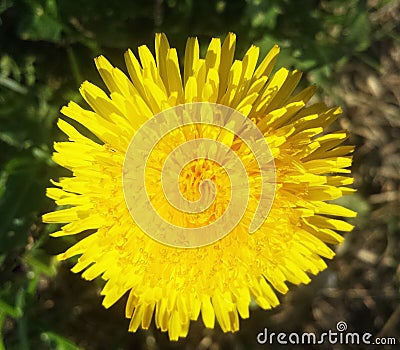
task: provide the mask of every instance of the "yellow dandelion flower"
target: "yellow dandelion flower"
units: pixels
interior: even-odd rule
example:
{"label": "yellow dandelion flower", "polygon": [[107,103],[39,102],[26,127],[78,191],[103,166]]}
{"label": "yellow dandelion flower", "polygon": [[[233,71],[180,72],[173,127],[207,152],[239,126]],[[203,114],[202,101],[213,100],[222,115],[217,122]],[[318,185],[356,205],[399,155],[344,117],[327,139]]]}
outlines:
{"label": "yellow dandelion flower", "polygon": [[353,147],[340,145],[349,136],[345,130],[322,133],[341,113],[340,108],[329,108],[323,103],[307,104],[315,92],[314,85],[294,94],[302,73],[282,68],[271,74],[280,49],[275,45],[258,66],[259,48],[252,45],[241,60],[234,60],[236,36],[230,32],[222,44],[218,38],[212,38],[204,58],[200,58],[197,38],[189,38],[186,47],[183,72],[181,72],[176,49],[171,48],[165,34],[156,34],[155,58],[145,45],[138,48],[139,60],[129,49],[125,55],[128,76],[101,56],[94,61],[109,93],[88,82],[81,84],[80,93],[93,110],[86,110],[72,101],[60,112],[86,127],[100,142],[84,135],[62,118],[57,125],[68,137],[68,142],[55,142],[54,162],[72,171],[71,177],[61,178],[46,194],[59,205],[68,207],[43,215],[43,222],[66,224],[52,236],[74,235],[90,229],[92,233],[58,256],[61,260],[80,255],[72,272],[80,272],[87,281],[100,276],[105,280],[103,304],[107,309],[127,292],[126,318],[130,318],[129,331],[150,327],[153,316],[157,328],[168,332],[171,341],[187,335],[190,322],[201,317],[206,327],[213,328],[216,320],[225,333],[239,330],[239,317],[249,318],[249,305],[252,299],[264,310],[279,305],[276,292],[283,294],[288,291],[287,281],[296,284],[310,283],[310,277],[326,268],[325,258],[331,259],[335,253],[326,245],[342,243],[343,237],[335,231],[350,231],[352,226],[339,218],[356,216],[353,211],[328,202],[354,191],[346,187],[354,180],[349,176]]}

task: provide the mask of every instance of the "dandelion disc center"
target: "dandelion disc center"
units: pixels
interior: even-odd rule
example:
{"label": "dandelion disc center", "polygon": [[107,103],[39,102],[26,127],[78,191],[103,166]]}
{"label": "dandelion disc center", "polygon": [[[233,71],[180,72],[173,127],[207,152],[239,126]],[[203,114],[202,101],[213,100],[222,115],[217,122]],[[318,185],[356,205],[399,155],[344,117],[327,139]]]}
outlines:
{"label": "dandelion disc center", "polygon": [[231,232],[241,221],[247,209],[251,191],[249,179],[249,161],[240,157],[240,144],[251,153],[261,181],[257,198],[259,204],[248,229],[251,233],[256,231],[265,220],[271,207],[275,190],[275,174],[273,158],[264,137],[256,126],[247,118],[238,112],[228,107],[210,103],[193,103],[179,106],[163,111],[145,123],[136,133],[132,139],[125,156],[123,174],[123,183],[125,200],[132,217],[137,225],[148,235],[160,242],[172,246],[186,248],[200,247],[215,242]]}

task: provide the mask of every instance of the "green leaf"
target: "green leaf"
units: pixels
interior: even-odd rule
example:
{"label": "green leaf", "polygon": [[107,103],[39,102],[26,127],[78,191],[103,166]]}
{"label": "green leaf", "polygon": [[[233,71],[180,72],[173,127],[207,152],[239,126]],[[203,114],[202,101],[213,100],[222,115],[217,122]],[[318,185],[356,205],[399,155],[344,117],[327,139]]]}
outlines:
{"label": "green leaf", "polygon": [[0,313],[4,313],[16,319],[20,318],[21,317],[23,313],[22,309],[18,307],[14,307],[5,302],[4,300],[0,299]]}
{"label": "green leaf", "polygon": [[5,252],[17,246],[25,243],[28,235],[29,228],[36,218],[36,212],[43,204],[45,183],[44,179],[45,169],[45,165],[31,157],[26,156],[22,156],[17,158],[13,158],[6,166],[0,176],[2,180],[3,186],[0,190],[1,195],[0,202],[0,210],[1,214],[0,227],[0,253]]}
{"label": "green leaf", "polygon": [[62,24],[58,17],[57,4],[55,0],[37,0],[27,2],[28,7],[28,14],[23,17],[24,21],[21,21],[19,31],[21,37],[25,40],[46,40],[56,42],[60,40],[62,28]]}
{"label": "green leaf", "polygon": [[27,93],[27,89],[14,80],[7,77],[0,77],[0,85],[5,87],[9,89],[21,94],[25,94]]}
{"label": "green leaf", "polygon": [[276,25],[278,15],[281,13],[279,2],[271,1],[264,1],[254,0],[249,2],[247,8],[247,12],[248,16],[251,20],[251,26],[254,28],[263,28],[274,29]]}
{"label": "green leaf", "polygon": [[348,33],[347,38],[348,42],[354,44],[354,49],[357,53],[363,51],[369,47],[370,43],[370,25],[367,11],[363,11],[358,13],[351,24],[348,29]]}
{"label": "green leaf", "polygon": [[[0,2],[0,14],[1,14],[7,10],[8,8],[12,7],[13,3],[12,0],[3,0],[1,1]],[[0,26],[2,23],[1,18],[0,20]]]}
{"label": "green leaf", "polygon": [[26,257],[26,262],[32,267],[36,274],[42,274],[46,275],[50,277],[54,277],[57,273],[55,262],[55,258],[48,255],[44,250],[38,248],[33,250],[32,250],[30,254]]}
{"label": "green leaf", "polygon": [[[12,293],[9,288],[5,287],[7,288],[1,290],[2,297],[0,300],[0,313],[6,314],[15,319],[19,319],[24,316],[25,296],[25,292],[23,288],[20,288],[16,293]],[[15,299],[15,306],[12,306],[9,304],[11,299]],[[9,299],[7,301],[3,299]]]}
{"label": "green leaf", "polygon": [[52,350],[84,350],[69,340],[53,332],[45,332],[41,334],[41,338],[46,344],[50,346]]}
{"label": "green leaf", "polygon": [[6,318],[6,314],[0,311],[0,350],[5,350],[5,346],[3,340],[3,333],[2,335],[3,330],[3,326]]}

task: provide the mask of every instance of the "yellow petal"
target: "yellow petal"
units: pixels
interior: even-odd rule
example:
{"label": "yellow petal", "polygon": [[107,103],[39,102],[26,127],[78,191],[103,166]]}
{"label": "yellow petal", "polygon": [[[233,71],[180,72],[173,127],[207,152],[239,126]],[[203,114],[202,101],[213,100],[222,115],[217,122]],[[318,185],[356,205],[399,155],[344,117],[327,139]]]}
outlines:
{"label": "yellow petal", "polygon": [[184,64],[184,83],[186,84],[189,78],[190,77],[194,75],[198,65],[199,57],[199,46],[197,38],[191,37],[189,37],[187,41],[186,46]]}

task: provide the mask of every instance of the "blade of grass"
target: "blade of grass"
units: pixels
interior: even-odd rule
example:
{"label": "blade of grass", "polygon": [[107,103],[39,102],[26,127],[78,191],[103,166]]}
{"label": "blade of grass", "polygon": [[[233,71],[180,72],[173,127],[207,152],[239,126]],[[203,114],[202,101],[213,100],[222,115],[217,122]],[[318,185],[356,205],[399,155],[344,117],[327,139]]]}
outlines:
{"label": "blade of grass", "polygon": [[5,346],[3,340],[3,335],[2,333],[3,329],[3,325],[5,321],[6,315],[6,313],[0,311],[0,350],[5,350]]}

